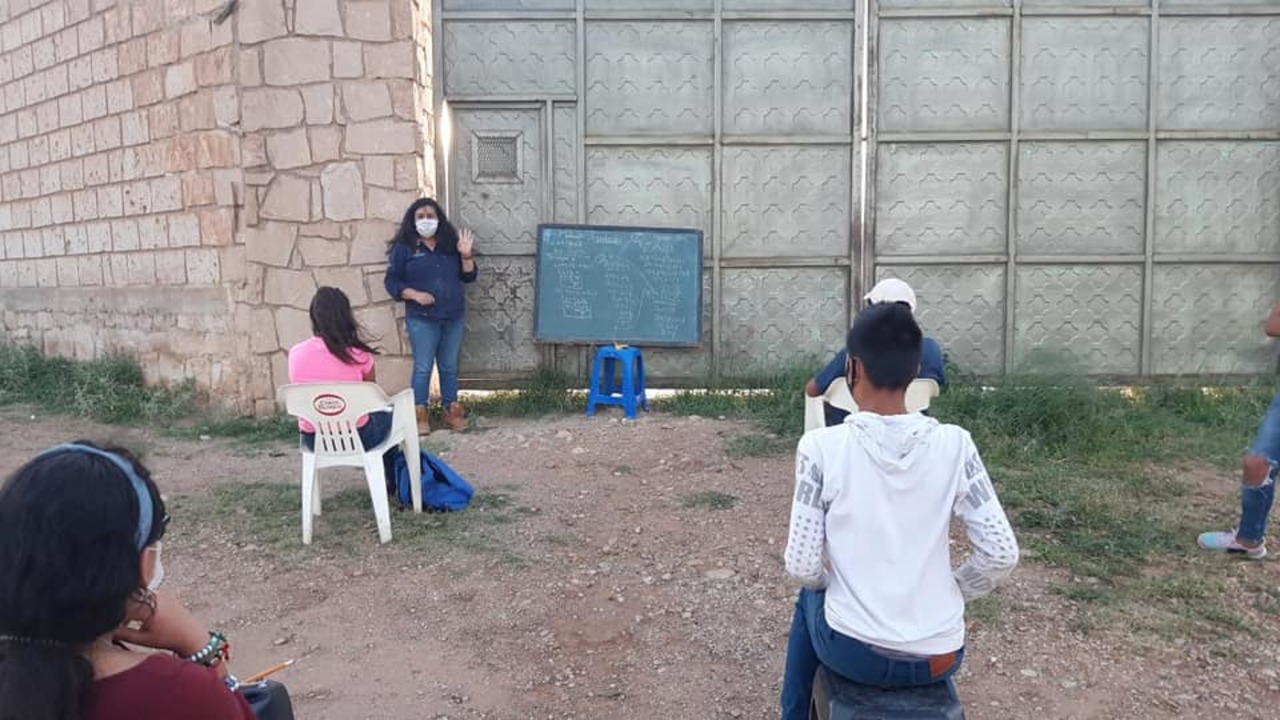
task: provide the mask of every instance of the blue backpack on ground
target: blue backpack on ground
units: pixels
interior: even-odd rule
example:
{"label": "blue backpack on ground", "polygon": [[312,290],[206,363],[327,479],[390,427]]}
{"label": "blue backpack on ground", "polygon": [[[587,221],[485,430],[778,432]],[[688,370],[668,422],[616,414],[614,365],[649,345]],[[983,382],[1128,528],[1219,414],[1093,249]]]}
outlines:
{"label": "blue backpack on ground", "polygon": [[[449,512],[467,509],[475,490],[459,474],[438,458],[424,450],[420,451],[422,474],[422,499],[424,509]],[[409,469],[404,454],[396,450],[394,454],[394,492],[402,507],[410,507],[412,503]]]}

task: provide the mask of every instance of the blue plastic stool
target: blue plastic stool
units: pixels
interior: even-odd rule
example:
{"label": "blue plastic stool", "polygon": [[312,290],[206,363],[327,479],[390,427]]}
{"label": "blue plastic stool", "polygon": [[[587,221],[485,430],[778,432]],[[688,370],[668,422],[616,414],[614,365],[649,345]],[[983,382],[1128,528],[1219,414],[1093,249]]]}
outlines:
{"label": "blue plastic stool", "polygon": [[[627,419],[635,420],[638,407],[648,411],[645,389],[645,380],[643,356],[638,348],[630,347],[604,346],[598,350],[594,361],[586,412],[587,416],[594,416],[596,404],[617,405],[623,406]],[[619,363],[622,367],[621,381],[616,377]]]}
{"label": "blue plastic stool", "polygon": [[836,675],[821,666],[814,678],[810,718],[814,720],[964,720],[965,714],[952,680],[920,687],[885,689],[858,684]]}

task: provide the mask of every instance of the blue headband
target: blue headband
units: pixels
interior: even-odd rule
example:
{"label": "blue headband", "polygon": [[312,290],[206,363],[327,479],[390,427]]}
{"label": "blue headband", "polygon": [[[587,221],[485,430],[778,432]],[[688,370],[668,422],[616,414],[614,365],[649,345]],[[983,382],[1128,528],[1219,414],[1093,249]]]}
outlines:
{"label": "blue headband", "polygon": [[78,444],[63,444],[44,451],[38,457],[64,452],[76,452],[104,458],[111,462],[127,476],[137,496],[139,508],[139,521],[137,530],[136,543],[139,551],[143,550],[152,531],[154,510],[150,493],[145,483],[137,474],[131,465],[118,455],[100,449]]}

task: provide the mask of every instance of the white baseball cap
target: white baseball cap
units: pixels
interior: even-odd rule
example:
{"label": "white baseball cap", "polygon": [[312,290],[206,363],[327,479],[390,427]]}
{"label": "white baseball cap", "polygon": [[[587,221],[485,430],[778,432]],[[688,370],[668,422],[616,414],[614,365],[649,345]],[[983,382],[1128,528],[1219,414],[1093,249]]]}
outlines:
{"label": "white baseball cap", "polygon": [[890,302],[898,302],[905,303],[914,312],[916,305],[916,296],[912,288],[905,282],[896,278],[887,278],[877,283],[863,299],[869,304],[876,304]]}

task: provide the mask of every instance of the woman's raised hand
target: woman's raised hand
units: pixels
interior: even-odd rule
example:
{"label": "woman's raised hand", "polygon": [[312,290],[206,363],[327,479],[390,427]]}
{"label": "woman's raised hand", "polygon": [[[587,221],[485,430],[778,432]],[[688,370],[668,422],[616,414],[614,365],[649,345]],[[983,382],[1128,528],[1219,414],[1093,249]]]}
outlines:
{"label": "woman's raised hand", "polygon": [[468,229],[462,229],[459,236],[458,249],[459,254],[465,259],[470,259],[474,251],[474,234]]}

